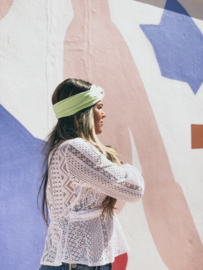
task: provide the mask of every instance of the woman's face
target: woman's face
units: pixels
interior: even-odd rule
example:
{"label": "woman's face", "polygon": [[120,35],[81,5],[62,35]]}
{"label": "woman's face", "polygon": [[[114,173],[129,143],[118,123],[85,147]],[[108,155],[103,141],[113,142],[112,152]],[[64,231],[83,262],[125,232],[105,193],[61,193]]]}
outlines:
{"label": "woman's face", "polygon": [[98,134],[102,133],[103,120],[106,116],[105,112],[103,110],[103,100],[102,100],[98,102],[97,102],[94,107],[94,119],[95,129],[95,133]]}

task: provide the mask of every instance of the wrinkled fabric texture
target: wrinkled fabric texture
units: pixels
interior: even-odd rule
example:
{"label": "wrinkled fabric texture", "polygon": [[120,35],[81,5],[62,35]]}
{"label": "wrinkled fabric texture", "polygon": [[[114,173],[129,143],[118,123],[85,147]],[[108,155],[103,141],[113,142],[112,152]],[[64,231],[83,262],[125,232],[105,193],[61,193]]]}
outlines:
{"label": "wrinkled fabric texture", "polygon": [[50,153],[48,162],[49,166],[47,187],[46,190],[49,215],[51,221],[47,230],[47,234],[43,254],[40,263],[42,265],[59,266],[63,263],[84,264],[90,266],[100,266],[114,262],[115,257],[125,253],[130,250],[125,238],[121,225],[115,212],[114,213],[113,219],[108,215],[102,214],[102,203],[108,195],[109,196],[129,202],[135,202],[142,198],[144,191],[144,180],[138,169],[129,164],[119,166],[109,160],[95,147],[89,142],[81,138],[75,138],[62,143],[58,148]]}

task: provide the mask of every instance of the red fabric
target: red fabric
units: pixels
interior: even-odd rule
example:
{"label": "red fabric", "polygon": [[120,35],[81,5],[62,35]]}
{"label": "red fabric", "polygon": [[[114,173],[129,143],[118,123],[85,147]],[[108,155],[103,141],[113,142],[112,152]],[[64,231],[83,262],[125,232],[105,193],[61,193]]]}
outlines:
{"label": "red fabric", "polygon": [[128,256],[126,252],[125,254],[123,254],[119,256],[116,257],[114,262],[113,265],[113,269],[111,270],[125,270],[127,265],[128,260]]}

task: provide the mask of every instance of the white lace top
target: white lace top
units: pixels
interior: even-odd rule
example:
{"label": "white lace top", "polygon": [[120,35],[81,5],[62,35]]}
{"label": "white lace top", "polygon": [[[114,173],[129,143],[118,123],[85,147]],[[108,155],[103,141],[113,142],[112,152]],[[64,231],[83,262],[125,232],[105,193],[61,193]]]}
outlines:
{"label": "white lace top", "polygon": [[143,196],[144,190],[144,181],[139,171],[133,166],[126,164],[119,166],[109,160],[95,147],[90,143],[81,138],[76,138],[67,141],[60,145],[58,149],[54,152],[50,153],[49,160],[50,168],[46,192],[49,215],[51,221],[47,230],[47,234],[43,253],[40,264],[55,266],[60,266],[62,262],[84,264],[91,266],[96,266],[103,265],[114,262],[115,257],[129,251],[129,247],[127,243],[116,213],[112,220],[108,214],[105,220],[102,211],[102,203],[107,195],[111,197],[129,202],[136,202]]}

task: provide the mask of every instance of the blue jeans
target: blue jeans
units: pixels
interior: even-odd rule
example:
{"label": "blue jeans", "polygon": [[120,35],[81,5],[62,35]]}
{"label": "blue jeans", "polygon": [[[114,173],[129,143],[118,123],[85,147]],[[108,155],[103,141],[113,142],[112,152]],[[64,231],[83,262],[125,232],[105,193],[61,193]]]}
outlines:
{"label": "blue jeans", "polygon": [[55,266],[41,265],[40,269],[38,270],[112,270],[113,265],[112,264],[112,263],[107,264],[102,266],[90,266],[82,264],[71,264],[65,263],[63,263],[63,261],[61,266]]}

